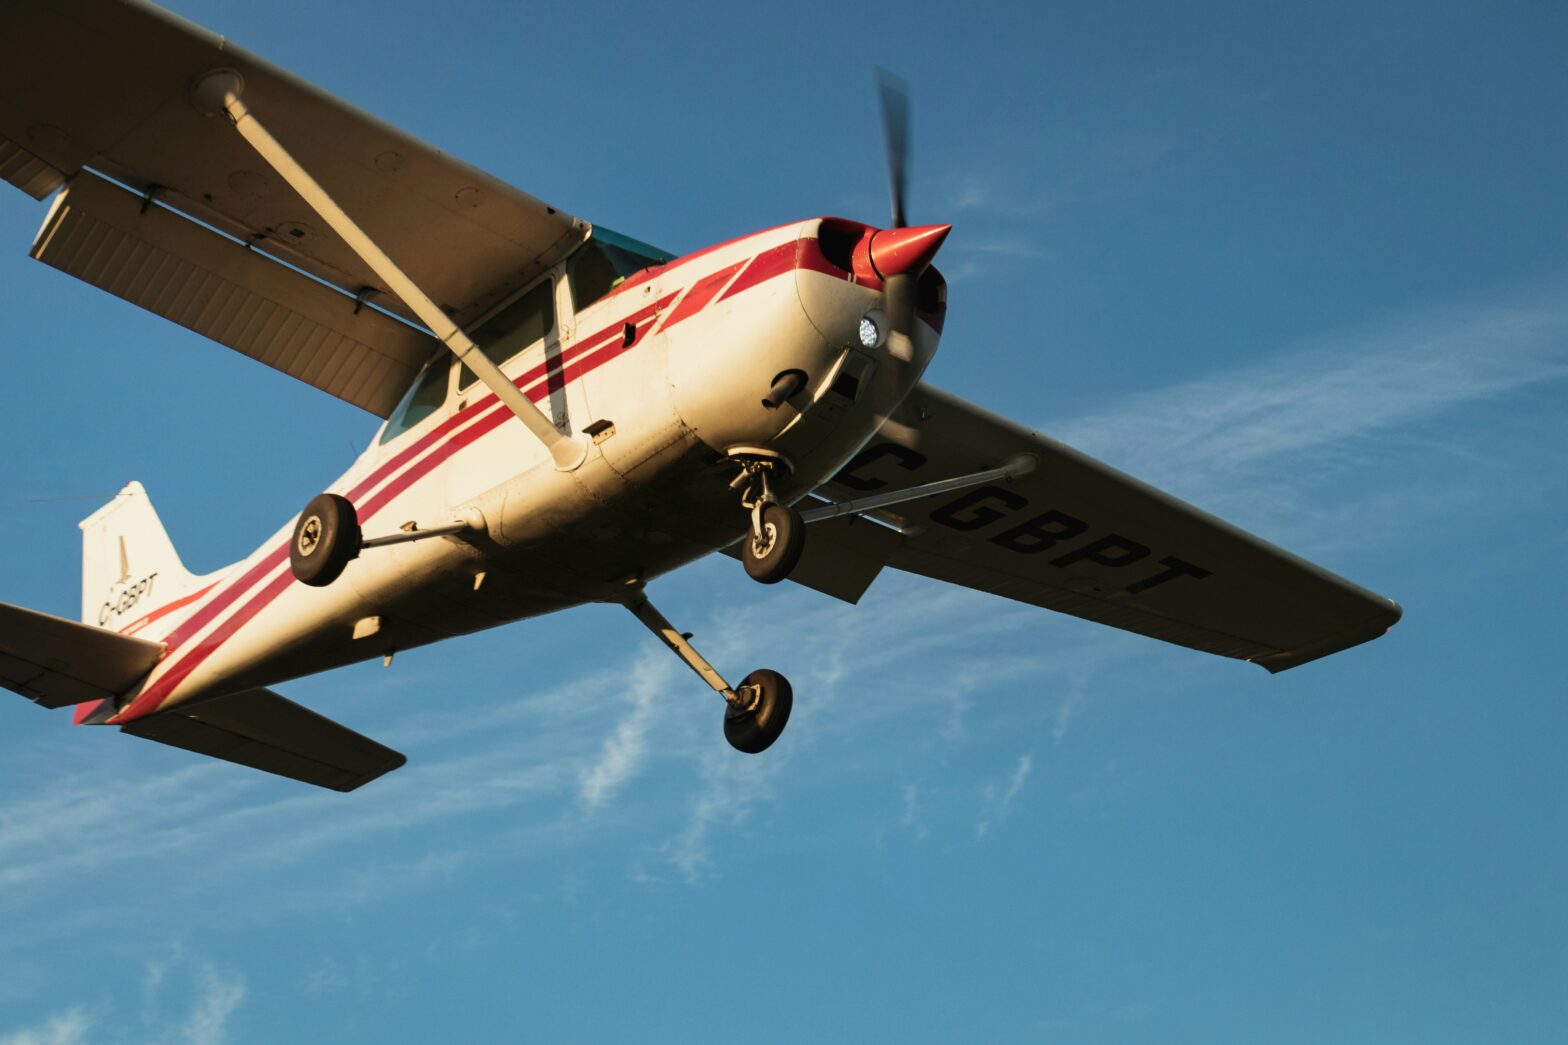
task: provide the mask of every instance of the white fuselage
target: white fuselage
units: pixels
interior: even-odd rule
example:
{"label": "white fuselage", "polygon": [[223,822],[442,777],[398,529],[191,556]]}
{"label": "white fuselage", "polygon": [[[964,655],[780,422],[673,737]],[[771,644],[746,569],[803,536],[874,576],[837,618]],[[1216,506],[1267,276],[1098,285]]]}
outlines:
{"label": "white fuselage", "polygon": [[[549,273],[558,321],[545,337],[503,364],[502,369],[567,433],[592,441],[587,459],[573,471],[559,471],[544,448],[480,382],[459,391],[455,372],[439,408],[393,439],[377,440],[329,490],[353,501],[366,538],[391,534],[410,521],[426,529],[478,511],[484,523],[474,533],[367,550],[329,587],[309,587],[293,579],[287,553],[293,521],[196,595],[112,627],[169,645],[168,653],[109,721],[122,722],[193,700],[245,690],[585,602],[615,599],[631,587],[736,541],[749,523],[730,482],[739,470],[725,451],[743,445],[781,453],[794,467],[777,486],[781,499],[793,503],[833,475],[869,438],[914,385],[935,349],[941,320],[929,314],[917,326],[912,359],[860,345],[859,319],[882,304],[882,294],[822,257],[813,220],[747,236],[641,273],[578,313],[561,265]],[[792,369],[807,375],[803,389],[775,409],[762,402],[778,375]]]}

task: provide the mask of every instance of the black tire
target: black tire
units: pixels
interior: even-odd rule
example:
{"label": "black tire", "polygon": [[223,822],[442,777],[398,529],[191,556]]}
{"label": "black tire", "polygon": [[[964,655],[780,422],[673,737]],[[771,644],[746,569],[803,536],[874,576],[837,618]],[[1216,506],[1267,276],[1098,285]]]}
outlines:
{"label": "black tire", "polygon": [[747,574],[759,583],[772,584],[786,579],[798,562],[803,552],[806,538],[806,527],[799,513],[792,507],[772,503],[762,510],[763,535],[761,539],[749,532],[742,542],[742,558]]}
{"label": "black tire", "polygon": [[756,685],[762,688],[754,707],[743,712],[732,706],[727,709],[724,720],[724,731],[726,739],[734,748],[744,753],[755,754],[764,751],[776,741],[787,724],[792,707],[792,687],[786,678],[777,672],[769,669],[758,669],[742,679],[741,688]]}
{"label": "black tire", "polygon": [[301,514],[294,530],[289,548],[291,570],[296,579],[307,585],[321,587],[329,585],[342,573],[348,562],[360,553],[361,533],[354,504],[337,494],[323,493],[312,499]]}

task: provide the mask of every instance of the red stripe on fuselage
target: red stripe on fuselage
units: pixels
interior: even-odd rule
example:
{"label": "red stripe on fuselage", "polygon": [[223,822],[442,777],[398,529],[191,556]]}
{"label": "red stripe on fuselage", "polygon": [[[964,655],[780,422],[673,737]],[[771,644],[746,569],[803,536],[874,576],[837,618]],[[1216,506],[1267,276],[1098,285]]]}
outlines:
{"label": "red stripe on fuselage", "polygon": [[172,632],[164,641],[170,654],[226,609],[249,588],[274,569],[287,555],[287,544],[276,548],[248,570],[231,586],[218,594]]}
{"label": "red stripe on fuselage", "polygon": [[715,297],[722,288],[740,269],[746,263],[744,260],[704,276],[694,283],[680,300],[661,327],[667,328],[675,325],[704,309]]}
{"label": "red stripe on fuselage", "polygon": [[790,271],[795,267],[797,252],[797,241],[790,241],[764,251],[752,258],[745,270],[724,292],[718,300],[724,300],[761,283]]}
{"label": "red stripe on fuselage", "polygon": [[[361,523],[368,520],[410,486],[454,454],[505,422],[512,413],[492,395],[480,400],[474,407],[450,417],[378,467],[348,491],[348,499],[356,504]],[[556,377],[563,386],[623,354],[642,340],[642,326],[674,300],[673,293],[583,340],[556,360],[549,360],[515,379],[517,386],[540,385],[524,390],[531,400],[544,399]],[[227,639],[280,595],[293,581],[292,573],[284,572],[270,582],[140,695],[108,721],[115,725],[151,713]],[[173,632],[167,640],[170,654],[238,600],[287,558],[288,546],[285,541]],[[794,239],[753,257],[746,272],[758,271],[747,287],[790,271],[795,251]],[[705,291],[702,304],[706,304],[745,261],[703,278],[691,290],[711,281],[713,291]],[[666,265],[664,271],[730,244],[720,244]],[[624,343],[624,325],[629,322],[639,329],[630,346]],[[677,311],[664,326],[671,326],[700,310]],[[361,505],[359,500],[385,482],[385,486]],[[733,287],[724,297],[737,292]]]}
{"label": "red stripe on fuselage", "polygon": [[[368,520],[404,490],[454,454],[512,417],[510,410],[491,394],[468,410],[447,419],[351,489],[349,500],[361,498],[401,468],[374,496],[356,506],[361,523]],[[642,332],[652,323],[654,316],[674,298],[673,293],[585,340],[560,359],[547,361],[514,379],[535,402],[548,397],[552,376],[567,384],[637,345],[624,345],[624,327],[629,321]],[[266,585],[261,592],[108,721],[116,725],[150,713],[230,636],[287,588],[293,576],[286,572]],[[287,558],[288,546],[285,541],[172,633],[167,641],[171,653],[241,597]],[[421,457],[422,452],[439,441],[437,448]],[[560,365],[568,357],[573,362]]]}
{"label": "red stripe on fuselage", "polygon": [[675,270],[718,251],[750,239],[760,238],[787,228],[800,226],[800,221],[786,224],[733,238],[698,250],[665,263],[650,266],[630,276],[601,300],[607,300],[656,276],[666,275]]}
{"label": "red stripe on fuselage", "polygon": [[204,639],[155,683],[109,720],[109,724],[117,724],[141,717],[153,711],[174,688],[199,666],[230,637],[285,590],[295,580],[290,572],[281,573],[260,590],[257,594]]}

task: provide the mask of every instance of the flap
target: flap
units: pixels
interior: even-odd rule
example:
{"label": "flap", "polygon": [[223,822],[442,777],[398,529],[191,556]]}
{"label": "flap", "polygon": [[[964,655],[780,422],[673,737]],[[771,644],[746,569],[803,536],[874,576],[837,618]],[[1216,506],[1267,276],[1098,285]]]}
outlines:
{"label": "flap", "polygon": [[1038,467],[1020,479],[901,504],[875,513],[905,533],[889,565],[1223,656],[1246,659],[1277,672],[1377,637],[1399,620],[1401,610],[1394,603],[1060,443],[922,383],[859,455],[836,476],[828,491],[842,497],[930,482],[999,466],[1021,452],[1036,455]]}
{"label": "flap", "polygon": [[148,206],[139,197],[87,171],[79,173],[53,205],[31,251],[34,258],[384,418],[389,415],[439,343],[429,335],[372,308],[360,308],[355,300],[232,239],[157,205]]}
{"label": "flap", "polygon": [[405,756],[269,690],[258,689],[168,710],[123,725],[123,732],[325,788],[347,792],[405,764]]}
{"label": "flap", "polygon": [[[73,175],[87,165],[244,240],[255,242],[351,294],[382,286],[372,272],[254,152],[225,119],[204,117],[189,101],[188,88],[201,74],[228,67],[243,75],[246,105],[390,257],[461,325],[519,289],[581,241],[587,228],[570,216],[393,128],[216,35],[154,6],[134,0],[8,0],[0,10],[0,138],[11,145],[0,149],[0,173],[35,194],[55,174]],[[401,312],[403,305],[383,292],[375,302]],[[7,162],[27,164],[28,172],[5,172]]]}
{"label": "flap", "polygon": [[163,644],[124,636],[103,629],[0,602],[0,684],[50,709],[114,697],[132,687],[150,671],[165,649]]}

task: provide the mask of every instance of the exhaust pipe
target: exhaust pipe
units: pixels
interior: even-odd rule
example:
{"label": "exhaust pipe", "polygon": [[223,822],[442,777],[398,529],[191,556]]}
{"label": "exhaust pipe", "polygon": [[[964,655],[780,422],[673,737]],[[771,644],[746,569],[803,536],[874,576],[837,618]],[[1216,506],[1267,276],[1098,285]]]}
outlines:
{"label": "exhaust pipe", "polygon": [[791,369],[778,374],[774,379],[768,395],[761,400],[762,405],[769,410],[775,410],[804,387],[808,376],[801,370]]}

